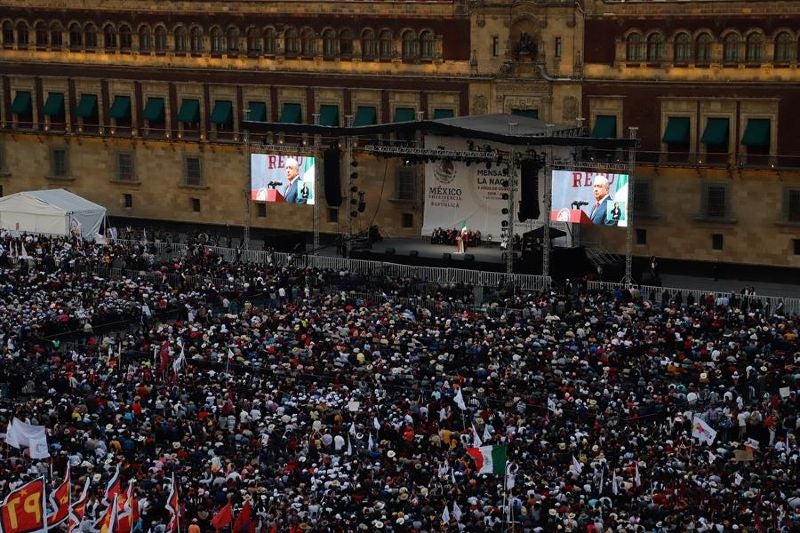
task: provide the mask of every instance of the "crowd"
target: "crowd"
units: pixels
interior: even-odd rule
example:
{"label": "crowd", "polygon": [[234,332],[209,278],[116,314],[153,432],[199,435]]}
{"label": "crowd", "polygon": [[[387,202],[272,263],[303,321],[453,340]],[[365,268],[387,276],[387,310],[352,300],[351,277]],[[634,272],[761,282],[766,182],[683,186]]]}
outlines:
{"label": "crowd", "polygon": [[[229,501],[237,509],[250,500],[262,531],[484,531],[511,528],[516,531],[791,531],[800,529],[800,450],[797,443],[800,366],[797,318],[732,299],[660,299],[636,291],[590,292],[578,283],[551,292],[523,294],[495,290],[482,310],[469,307],[470,287],[420,285],[409,279],[366,278],[350,272],[228,263],[197,243],[182,257],[158,257],[145,244],[90,246],[75,241],[3,235],[0,253],[0,312],[2,316],[0,381],[8,385],[1,423],[15,417],[47,427],[51,461],[32,461],[13,447],[0,455],[0,494],[42,473],[58,482],[69,462],[74,480],[92,479],[85,531],[102,510],[99,499],[119,463],[124,484],[132,480],[141,505],[140,531],[163,531],[169,518],[165,505],[171,475],[180,485],[181,523],[212,532],[211,517]],[[466,449],[477,444],[507,446],[506,474],[480,474]],[[718,433],[710,446],[692,437],[694,417],[700,417]]]}

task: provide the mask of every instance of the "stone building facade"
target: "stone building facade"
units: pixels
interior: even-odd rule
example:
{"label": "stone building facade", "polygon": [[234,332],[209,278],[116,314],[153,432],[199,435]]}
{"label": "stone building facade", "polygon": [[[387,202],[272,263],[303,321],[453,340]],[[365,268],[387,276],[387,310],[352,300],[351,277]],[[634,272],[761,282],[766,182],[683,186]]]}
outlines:
{"label": "stone building facade", "polygon": [[[800,160],[792,112],[796,98],[799,15],[790,2],[614,2],[598,0],[240,1],[87,0],[78,4],[64,0],[4,0],[0,18],[0,193],[61,186],[108,207],[110,215],[134,218],[311,231],[311,210],[249,200],[249,156],[243,124],[245,119],[345,125],[346,117],[382,123],[404,120],[502,112],[533,116],[554,124],[584,124],[590,132],[627,136],[628,126],[637,126],[642,145],[638,156],[634,253],[638,255],[800,267]],[[367,206],[354,222],[356,232],[376,223],[389,236],[418,236],[422,221],[422,169],[359,153],[359,184]],[[348,215],[319,201],[320,230],[326,234],[345,231]],[[619,252],[625,248],[623,232],[590,228],[582,236]]]}

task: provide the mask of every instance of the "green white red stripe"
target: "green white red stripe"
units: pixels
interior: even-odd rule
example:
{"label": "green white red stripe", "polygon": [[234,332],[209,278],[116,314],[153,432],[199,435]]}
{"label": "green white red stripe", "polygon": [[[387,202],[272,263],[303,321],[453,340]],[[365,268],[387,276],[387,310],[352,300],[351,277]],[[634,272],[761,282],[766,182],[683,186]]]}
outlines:
{"label": "green white red stripe", "polygon": [[499,475],[504,475],[507,461],[507,449],[506,445],[498,445],[496,446],[491,446],[473,447],[467,448],[467,452],[475,461],[478,474],[483,473]]}

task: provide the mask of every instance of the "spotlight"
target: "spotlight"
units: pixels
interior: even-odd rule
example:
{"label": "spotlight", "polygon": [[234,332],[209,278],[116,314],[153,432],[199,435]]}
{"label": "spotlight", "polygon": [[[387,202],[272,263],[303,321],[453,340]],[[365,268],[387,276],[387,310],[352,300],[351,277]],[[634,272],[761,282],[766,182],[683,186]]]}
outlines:
{"label": "spotlight", "polygon": [[507,220],[503,220],[502,222],[501,220],[501,225],[504,229],[505,228],[508,226],[508,222]]}
{"label": "spotlight", "polygon": [[508,211],[509,212],[507,208],[503,208],[501,211],[502,214],[504,215],[508,215]]}
{"label": "spotlight", "polygon": [[501,184],[503,186],[501,187],[507,188],[509,185],[509,181],[507,180],[503,180]]}
{"label": "spotlight", "polygon": [[353,159],[350,164],[353,167],[358,167],[358,161],[354,159]]}
{"label": "spotlight", "polygon": [[350,174],[350,179],[353,180],[357,179],[358,177],[358,173],[354,172]]}
{"label": "spotlight", "polygon": [[356,186],[352,186],[350,190],[353,194],[354,193],[358,192],[358,187]]}
{"label": "spotlight", "polygon": [[503,200],[507,200],[509,199],[509,195],[505,193],[501,195]]}

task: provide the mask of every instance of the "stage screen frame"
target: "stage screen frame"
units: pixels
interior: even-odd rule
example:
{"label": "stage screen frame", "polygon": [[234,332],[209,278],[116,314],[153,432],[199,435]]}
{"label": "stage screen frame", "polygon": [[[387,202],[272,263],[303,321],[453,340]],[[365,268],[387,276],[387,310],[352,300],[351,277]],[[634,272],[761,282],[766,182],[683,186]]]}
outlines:
{"label": "stage screen frame", "polygon": [[[250,196],[252,201],[272,203],[291,203],[299,205],[314,205],[315,200],[316,161],[314,157],[289,153],[252,153],[250,157]],[[288,189],[288,181],[286,165],[291,160],[297,161],[298,165],[297,185],[294,192]],[[290,198],[295,198],[299,201],[286,202],[287,193]],[[277,193],[270,193],[271,189]]]}
{"label": "stage screen frame", "polygon": [[[599,225],[610,227],[628,227],[628,205],[630,190],[630,175],[623,173],[592,172],[575,170],[552,170],[552,194],[550,220],[554,222],[566,222]],[[601,198],[602,206],[596,209],[598,202],[594,191],[595,180],[599,188],[598,194],[602,194],[604,181],[608,184],[607,195]]]}

